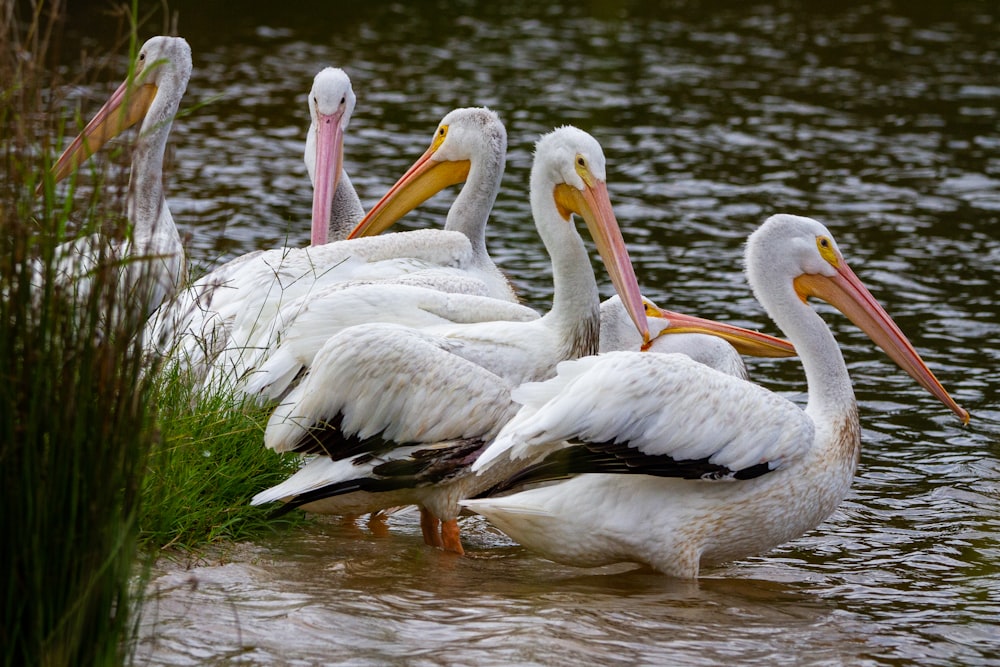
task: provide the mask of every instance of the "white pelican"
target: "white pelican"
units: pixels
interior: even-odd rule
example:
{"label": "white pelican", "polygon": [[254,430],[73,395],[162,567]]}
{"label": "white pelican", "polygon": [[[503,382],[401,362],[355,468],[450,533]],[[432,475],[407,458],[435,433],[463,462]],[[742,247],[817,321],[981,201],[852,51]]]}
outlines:
{"label": "white pelican", "polygon": [[796,348],[803,362],[809,393],[805,410],[758,386],[700,366],[684,356],[617,352],[564,363],[553,380],[521,386],[513,397],[524,405],[472,467],[487,475],[494,464],[507,469],[513,460],[535,465],[517,476],[524,482],[570,478],[505,496],[464,501],[463,505],[483,515],[517,541],[551,559],[580,567],[634,561],[678,577],[697,578],[701,567],[761,553],[810,530],[830,515],[848,492],[860,454],[860,427],[853,390],[839,346],[819,315],[805,303],[809,296],[819,297],[840,309],[916,380],[967,422],[969,414],[954,402],[892,320],[848,266],[827,228],[810,218],[776,214],[749,237],[746,254],[747,276],[756,296]]}
{"label": "white pelican", "polygon": [[[396,449],[388,466],[378,466],[387,459],[366,454],[352,457],[345,451],[342,457],[326,455],[326,445],[315,448],[322,453],[310,461],[288,480],[255,496],[253,504],[289,499],[292,503],[282,510],[300,506],[317,513],[359,515],[382,508],[415,503],[415,485],[429,485],[442,478],[459,479],[475,456],[480,440]],[[440,321],[460,322],[468,319],[470,302],[489,298],[450,294],[398,285],[390,290],[381,285],[352,287],[343,291],[351,294],[355,310],[384,322],[399,305],[408,316],[408,326],[434,326]],[[758,356],[791,356],[795,349],[785,341],[755,332],[661,310],[647,300],[645,304],[652,341],[648,348],[655,350],[662,339],[718,339],[728,350],[715,367],[734,374],[732,356],[738,350]],[[263,393],[270,399],[281,398],[291,381],[311,364],[299,360],[285,359],[296,351],[307,351],[318,342],[306,338],[279,346],[245,390],[252,395]],[[466,380],[473,390],[484,390],[473,398],[456,390],[466,400],[491,411],[485,419],[501,422],[517,408],[493,374],[471,367],[465,368],[475,375]],[[601,305],[601,332],[609,327],[617,331],[622,345],[639,351],[643,340],[617,295]],[[428,543],[439,544],[428,516],[423,516]],[[719,361],[705,353],[704,344],[692,352],[703,364]],[[353,377],[364,375],[364,364],[378,364],[374,358],[358,361],[359,369],[351,371]],[[413,303],[426,310],[426,321],[414,318],[410,312]],[[351,343],[343,343],[333,354],[327,349],[326,356],[339,357]],[[360,447],[385,445],[376,436]],[[392,356],[379,359],[384,365],[394,362]],[[445,532],[456,530],[454,524],[443,526]],[[496,300],[491,300],[490,313],[496,312]],[[269,381],[260,386],[253,385],[264,377]],[[317,363],[325,368],[328,360],[321,358]],[[486,379],[482,386],[475,381],[476,376]],[[338,375],[338,368],[331,368],[328,375]],[[636,332],[634,338],[625,331],[627,327]],[[373,354],[382,354],[378,347],[371,347]],[[368,343],[375,343],[372,335],[365,336]],[[393,354],[404,355],[403,350],[392,350]],[[316,389],[316,383],[301,393]],[[454,549],[457,532],[450,543]],[[448,370],[463,364],[456,362]],[[385,335],[396,336],[390,329]],[[524,307],[507,304],[512,309]]]}
{"label": "white pelican", "polygon": [[[540,140],[532,175],[532,209],[540,232],[553,258],[557,289],[552,311],[545,317],[517,323],[494,322],[477,325],[433,326],[420,330],[380,325],[350,328],[325,341],[305,379],[272,415],[264,440],[274,450],[321,454],[286,481],[255,496],[254,505],[285,499],[310,511],[333,514],[360,514],[400,504],[421,504],[425,541],[462,553],[456,521],[458,499],[490,484],[467,475],[468,466],[486,441],[514,411],[509,389],[530,377],[548,376],[557,360],[596,352],[597,287],[579,235],[564,220],[572,211],[584,216],[592,230],[603,220],[614,222],[603,183],[604,166],[600,147],[585,132],[565,127]],[[708,331],[735,341],[752,351],[779,357],[793,353],[790,345],[769,336],[656,309],[647,301],[646,312],[654,314],[653,335],[671,327],[684,331]],[[639,345],[643,339],[628,308],[617,298],[618,308],[607,309],[637,331]],[[596,192],[593,204],[571,192],[566,181]],[[284,366],[286,380],[310,364],[294,362]],[[614,269],[601,234],[595,233],[611,273]],[[457,312],[468,314],[463,305],[473,296],[459,295]],[[373,306],[379,308],[379,287],[375,287]],[[281,346],[264,368],[280,359]],[[631,283],[627,292],[634,300],[637,287]],[[436,518],[444,518],[439,537]],[[389,301],[385,310],[393,312],[395,304]],[[326,329],[310,325],[307,330]]]}
{"label": "white pelican", "polygon": [[[483,107],[452,110],[441,122],[430,147],[374,207],[351,234],[352,238],[381,233],[420,204],[444,188],[465,180],[465,185],[449,211],[445,230],[460,231],[470,238],[475,259],[466,264],[479,267],[480,274],[501,276],[486,251],[485,234],[487,220],[501,185],[507,141],[504,127],[494,112]],[[746,374],[745,366],[736,348],[726,341],[725,333],[713,327],[711,333],[679,334],[689,317],[660,309],[647,300],[647,316],[669,319],[673,324],[669,329],[670,336],[654,336],[652,350],[684,352],[703,363]],[[626,314],[619,297],[613,296],[601,306],[601,350],[639,349],[642,342],[638,331]],[[268,384],[266,375],[274,373],[279,380],[267,393],[274,399],[288,386],[282,381],[307,366],[319,347],[318,339],[293,334],[294,342],[288,341],[301,365],[297,370],[287,365],[291,358],[283,354],[264,365],[254,384],[258,391]],[[758,356],[789,356],[795,353],[792,347],[769,337],[750,339],[740,330],[730,339],[740,345],[743,353]],[[495,319],[510,319],[506,310],[498,307]],[[706,322],[696,318],[692,322],[695,331],[701,331]],[[325,308],[333,317],[341,309]],[[491,293],[498,298],[506,298],[504,291]],[[502,290],[509,290],[506,280],[501,281]],[[307,307],[318,310],[317,305],[313,303]]]}
{"label": "white pelican", "polygon": [[[138,280],[148,281],[149,295],[143,297],[148,314],[177,288],[183,278],[185,262],[184,249],[164,196],[162,166],[168,136],[192,71],[191,51],[187,41],[178,37],[157,36],[148,40],[139,51],[132,76],[122,83],[83,130],[70,144],[51,169],[54,181],[62,180],[111,139],[141,120],[139,135],[135,143],[127,197],[127,217],[131,225],[130,238],[105,256],[100,249],[101,235],[85,237],[60,246],[60,271],[68,280],[82,280],[95,269],[102,256],[126,264],[125,286],[132,290]],[[135,263],[134,258],[149,258]]]}
{"label": "white pelican", "polygon": [[304,160],[314,188],[311,245],[322,245],[331,240],[343,240],[364,216],[364,210],[356,191],[344,167],[344,138],[357,101],[349,78],[343,69],[328,67],[316,74],[308,99],[311,122],[306,139]]}
{"label": "white pelican", "polygon": [[[500,321],[419,329],[383,323],[353,326],[330,338],[316,356],[308,375],[272,414],[265,435],[265,444],[277,451],[324,454],[284,484],[255,496],[254,504],[298,495],[293,504],[328,513],[360,513],[400,504],[421,505],[425,540],[461,554],[457,525],[458,499],[480,490],[467,484],[482,482],[466,472],[471,459],[513,413],[510,390],[525,381],[549,377],[558,361],[596,353],[598,344],[599,293],[586,248],[572,221],[573,213],[584,219],[633,323],[648,341],[649,333],[638,285],[607,194],[605,160],[599,144],[587,132],[564,126],[542,137],[537,144],[531,179],[531,206],[536,226],[553,263],[554,293],[552,309],[541,318],[523,322]],[[356,494],[341,501],[326,496],[345,491],[394,491],[365,498]]]}
{"label": "white pelican", "polygon": [[[484,295],[515,302],[517,298],[510,284],[489,255],[485,239],[487,222],[501,185],[505,165],[507,144],[506,130],[496,113],[486,107],[452,109],[439,123],[430,146],[390,189],[350,234],[351,238],[377,235],[442,189],[464,181],[464,185],[449,210],[443,230],[434,231],[430,236],[451,254],[446,265],[462,267],[470,276],[484,283]],[[456,237],[456,232],[466,238]]]}
{"label": "white pelican", "polygon": [[[344,282],[408,283],[446,291],[498,296],[509,301],[517,301],[508,283],[486,254],[483,227],[501,180],[492,172],[503,169],[504,151],[485,161],[476,157],[479,146],[506,145],[506,132],[494,113],[483,109],[453,111],[439,127],[429,160],[423,158],[407,174],[418,176],[416,186],[394,187],[390,194],[417,192],[429,178],[439,189],[450,183],[448,174],[455,172],[470,179],[466,187],[482,189],[478,173],[490,173],[494,184],[488,196],[476,198],[473,204],[454,207],[447,224],[459,231],[423,230],[316,245],[307,248],[260,251],[239,257],[201,278],[157,314],[157,324],[150,330],[150,343],[172,354],[200,375],[210,372],[213,382],[223,377],[239,380],[267,354],[269,343],[280,336],[290,313],[299,313],[304,302]],[[387,207],[388,197],[374,207],[369,217],[359,223],[358,229],[376,229],[387,216],[400,216],[422,201],[405,199]],[[320,179],[317,171],[314,194],[313,239],[323,240],[318,230],[326,218],[321,205],[329,198],[322,185],[330,175]],[[327,160],[334,175],[342,159]]]}

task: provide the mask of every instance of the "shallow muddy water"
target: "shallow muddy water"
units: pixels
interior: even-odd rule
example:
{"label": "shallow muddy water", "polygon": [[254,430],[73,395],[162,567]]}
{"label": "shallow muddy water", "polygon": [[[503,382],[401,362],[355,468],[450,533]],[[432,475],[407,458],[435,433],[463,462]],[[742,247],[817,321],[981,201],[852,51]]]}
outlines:
{"label": "shallow muddy water", "polygon": [[[192,111],[174,124],[168,180],[169,203],[197,265],[205,268],[254,248],[307,243],[311,191],[301,158],[307,119],[305,96],[316,70],[328,64],[346,68],[359,99],[347,139],[347,167],[365,205],[372,205],[426,147],[438,120],[454,106],[489,105],[501,113],[509,132],[508,170],[488,234],[491,251],[529,304],[546,309],[551,290],[547,260],[530,222],[526,181],[537,135],[566,122],[590,131],[607,154],[609,191],[645,293],[659,304],[776,333],[745,285],[740,255],[746,235],[773,211],[807,214],[828,224],[851,264],[974,420],[965,428],[839,315],[822,306],[844,349],[861,407],[864,452],[852,492],[834,516],[808,535],[761,557],[706,571],[699,582],[682,582],[625,567],[587,571],[552,564],[522,549],[475,517],[464,524],[468,556],[460,559],[423,547],[413,513],[392,516],[385,536],[330,520],[235,548],[195,566],[162,563],[154,577],[137,656],[142,664],[581,664],[1000,664],[1000,289],[1000,12],[989,2],[937,3],[922,10],[901,2],[847,2],[828,12],[768,2],[569,3],[360,3],[348,10],[331,3],[246,3],[239,15],[187,1],[170,3],[194,51],[195,69],[183,107]],[[754,380],[802,400],[802,373],[796,361],[749,361]],[[67,45],[108,50],[98,17],[80,15],[67,28]],[[122,64],[103,84],[75,89],[70,99],[87,115],[95,111],[125,69]],[[453,194],[441,194],[407,219],[410,228],[439,224]],[[605,295],[612,288],[595,260]]]}

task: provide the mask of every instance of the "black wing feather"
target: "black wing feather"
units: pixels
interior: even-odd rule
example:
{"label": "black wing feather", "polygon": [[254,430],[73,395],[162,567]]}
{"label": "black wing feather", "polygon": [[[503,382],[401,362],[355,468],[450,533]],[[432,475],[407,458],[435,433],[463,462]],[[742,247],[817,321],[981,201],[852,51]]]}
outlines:
{"label": "black wing feather", "polygon": [[[436,484],[469,471],[469,466],[481,452],[486,443],[478,438],[445,443],[412,452],[408,457],[387,461],[374,467],[370,475],[330,484],[295,496],[272,513],[271,517],[280,516],[298,507],[323,499],[358,491],[375,492],[385,492]],[[364,452],[355,463],[367,462],[375,458],[374,454]]]}
{"label": "black wing feather", "polygon": [[691,460],[676,460],[667,455],[653,455],[644,453],[624,442],[602,442],[596,443],[577,444],[554,452],[541,461],[528,467],[480,495],[484,497],[507,491],[522,485],[566,479],[583,473],[636,474],[697,480],[745,480],[760,476],[772,470],[767,462],[734,471],[726,466],[712,463],[706,458]]}
{"label": "black wing feather", "polygon": [[332,418],[312,424],[301,437],[291,451],[300,454],[314,454],[327,456],[335,460],[347,459],[362,455],[376,456],[402,446],[406,446],[411,443],[401,443],[385,439],[379,434],[363,438],[355,434],[346,434],[342,428],[343,414],[339,413]]}

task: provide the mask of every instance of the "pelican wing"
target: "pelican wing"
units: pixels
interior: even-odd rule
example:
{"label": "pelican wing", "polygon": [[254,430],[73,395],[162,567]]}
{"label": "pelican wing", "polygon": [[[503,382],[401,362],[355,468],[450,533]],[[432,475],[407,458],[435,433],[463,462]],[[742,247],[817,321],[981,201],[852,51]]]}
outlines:
{"label": "pelican wing", "polygon": [[[291,477],[280,484],[257,494],[250,504],[257,505],[282,499],[287,503],[279,510],[278,514],[319,501],[357,492],[375,493],[398,492],[406,494],[469,474],[469,465],[485,444],[482,439],[465,439],[426,445],[398,447],[380,454],[360,454],[349,458],[334,460],[326,456],[316,456]],[[416,496],[397,496],[405,505],[416,501]]]}
{"label": "pelican wing", "polygon": [[516,407],[510,399],[511,385],[501,377],[450,352],[451,341],[400,325],[380,323],[350,327],[330,338],[316,356],[311,372],[273,413],[265,434],[265,444],[277,451],[310,451],[310,443],[320,439],[324,453],[335,458],[339,457],[337,442],[343,441],[345,455],[354,455],[365,449],[383,451],[398,446],[470,438],[490,438],[513,414]]}
{"label": "pelican wing", "polygon": [[704,479],[737,479],[755,476],[777,468],[798,457],[813,443],[813,422],[793,403],[760,387],[700,365],[683,355],[627,352],[614,352],[559,364],[557,377],[543,383],[528,383],[516,389],[513,396],[523,406],[474,465],[480,471],[499,459],[526,459],[535,463],[551,453],[577,444],[581,447],[561,455],[570,472],[624,471]]}
{"label": "pelican wing", "polygon": [[[384,283],[360,284],[353,281],[329,286],[324,292],[301,298],[279,312],[280,329],[263,345],[259,346],[259,363],[251,364],[252,375],[246,385],[245,393],[273,400],[284,395],[295,378],[312,364],[317,352],[332,335],[348,327],[364,323],[387,322],[418,328],[439,325],[501,320],[522,321],[537,319],[537,313],[526,306],[490,298],[458,293],[451,293],[410,285]],[[223,369],[227,364],[216,363],[216,369]]]}
{"label": "pelican wing", "polygon": [[482,283],[461,270],[472,254],[468,237],[460,233],[435,230],[416,231],[330,243],[306,248],[284,248],[254,252],[235,259],[199,279],[157,312],[149,328],[148,341],[165,354],[169,353],[201,372],[224,350],[260,347],[279,330],[278,311],[299,299],[319,292],[328,286],[345,281],[394,281],[404,277],[422,286],[469,290],[480,294],[487,290]]}

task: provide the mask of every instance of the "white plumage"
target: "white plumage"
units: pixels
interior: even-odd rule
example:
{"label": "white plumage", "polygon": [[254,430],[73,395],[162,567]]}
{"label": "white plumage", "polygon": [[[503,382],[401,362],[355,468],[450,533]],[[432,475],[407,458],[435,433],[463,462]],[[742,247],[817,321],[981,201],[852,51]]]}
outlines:
{"label": "white plumage", "polygon": [[[512,398],[523,407],[476,463],[476,469],[485,469],[502,456],[533,461],[565,447],[564,440],[572,438],[587,442],[625,442],[640,453],[653,456],[666,455],[684,462],[712,457],[710,462],[734,471],[760,463],[793,457],[807,448],[814,429],[804,413],[793,404],[765,389],[693,361],[687,355],[615,351],[560,364],[557,376],[549,381],[522,385],[515,390]],[[712,412],[711,428],[706,428],[706,413]],[[691,411],[696,405],[705,405],[704,409]],[[753,432],[753,437],[743,437],[743,432]]]}
{"label": "white plumage", "polygon": [[[468,465],[482,446],[513,413],[509,390],[525,381],[549,377],[558,361],[597,352],[600,298],[585,247],[572,222],[571,211],[583,217],[634,323],[649,337],[637,282],[607,197],[604,156],[597,141],[577,128],[563,127],[543,137],[537,146],[531,186],[532,209],[538,231],[552,259],[555,285],[552,309],[543,317],[529,321],[456,324],[420,329],[380,323],[347,328],[327,341],[317,355],[308,374],[271,416],[264,443],[278,451],[321,452],[332,459],[354,459],[355,479],[328,479],[329,494],[295,500],[311,509],[321,509],[312,502],[343,491],[383,491],[411,488],[409,502],[425,508],[425,538],[461,553],[457,532],[458,499],[476,490],[468,487]],[[316,488],[316,463],[299,472],[306,480],[303,487]],[[439,538],[429,515],[446,522]],[[336,501],[331,498],[321,507],[329,512]],[[253,502],[274,497],[266,492]]]}
{"label": "white plumage", "polygon": [[517,541],[551,559],[574,565],[591,566],[624,561],[642,563],[678,577],[697,577],[701,567],[763,552],[815,527],[833,511],[848,491],[860,452],[860,428],[853,391],[840,350],[822,319],[804,301],[809,295],[824,299],[843,311],[914,378],[966,421],[969,415],[952,400],[890,318],[851,271],[826,228],[810,218],[778,214],[750,236],[747,249],[747,276],[760,302],[795,345],[805,369],[810,398],[805,410],[758,386],[701,366],[684,356],[619,352],[562,363],[554,380],[519,387],[513,397],[524,405],[472,467],[488,475],[493,466],[509,468],[513,460],[530,466],[509,483],[536,485],[510,495],[464,501],[463,505],[482,514]]}
{"label": "white plumage", "polygon": [[[385,219],[394,220],[420,202],[408,198],[431,183],[439,187],[470,177],[450,212],[444,230],[421,230],[369,238],[357,238],[303,248],[260,251],[235,259],[196,282],[160,313],[149,337],[153,345],[169,349],[200,376],[210,372],[210,382],[238,382],[269,354],[271,346],[308,300],[317,300],[342,283],[403,283],[445,291],[493,296],[516,302],[509,284],[485,252],[485,225],[500,182],[495,172],[502,174],[507,134],[495,114],[487,109],[460,109],[446,115],[429,150],[356,228],[357,235],[377,231]],[[318,202],[328,195],[318,184],[314,194],[313,238],[326,210]],[[340,174],[340,160],[323,161]],[[497,183],[494,189],[483,194],[484,183]],[[349,111],[353,104],[352,94],[346,96]],[[313,310],[334,307],[316,304]],[[454,181],[456,168],[463,178]],[[339,191],[348,182],[341,177]],[[315,184],[327,179],[314,176]],[[358,321],[347,313],[347,322]],[[476,198],[465,193],[474,189]],[[392,321],[403,321],[401,313]],[[350,119],[346,112],[340,123]]]}
{"label": "white plumage", "polygon": [[184,249],[164,196],[162,167],[167,140],[192,70],[191,50],[184,38],[157,36],[144,43],[137,56],[133,77],[122,83],[79,135],[71,143],[53,166],[53,176],[56,181],[63,179],[112,138],[142,120],[134,148],[127,199],[127,216],[131,225],[130,238],[122,244],[109,247],[102,235],[92,235],[64,244],[58,250],[57,278],[83,292],[89,291],[89,277],[101,262],[115,262],[122,266],[121,290],[134,290],[141,284],[146,294],[139,295],[148,314],[177,289],[183,278],[185,263]]}
{"label": "white plumage", "polygon": [[[269,338],[258,347],[233,351],[244,356],[242,360],[215,364],[216,369],[246,367],[246,379],[236,385],[246,393],[265,401],[277,400],[285,395],[295,380],[312,365],[316,354],[333,335],[353,325],[377,322],[393,323],[418,328],[479,322],[510,321],[527,321],[537,319],[539,315],[533,310],[520,304],[484,297],[407,284],[405,276],[396,284],[357,284],[353,282],[336,284],[315,295],[309,295],[281,310],[279,314],[280,323]],[[211,375],[206,383],[217,384]]]}
{"label": "white plumage", "polygon": [[204,374],[219,354],[226,350],[239,352],[267,340],[280,329],[281,321],[276,316],[286,306],[337,283],[393,280],[408,272],[432,271],[446,273],[452,271],[440,263],[449,257],[448,248],[426,242],[430,229],[402,234],[335,242],[299,249],[287,248],[251,253],[233,260],[196,281],[155,314],[148,341],[188,365],[197,374]]}
{"label": "white plumage", "polygon": [[[674,333],[671,327],[671,319],[677,319],[676,314],[664,311],[650,301],[646,300],[646,314],[650,324],[652,339],[645,351],[661,353],[681,353],[699,363],[743,379],[748,379],[747,369],[740,352],[717,330],[715,335],[707,333]],[[600,353],[615,351],[643,351],[643,340],[630,322],[619,298],[614,295],[601,303]],[[778,356],[781,350],[775,349],[770,352],[763,350],[753,350],[748,353],[764,356]],[[760,346],[767,345],[767,336],[758,333]],[[653,331],[655,322],[660,323],[659,331]],[[790,356],[794,351],[790,348],[787,352]],[[748,336],[753,332],[746,332]]]}

